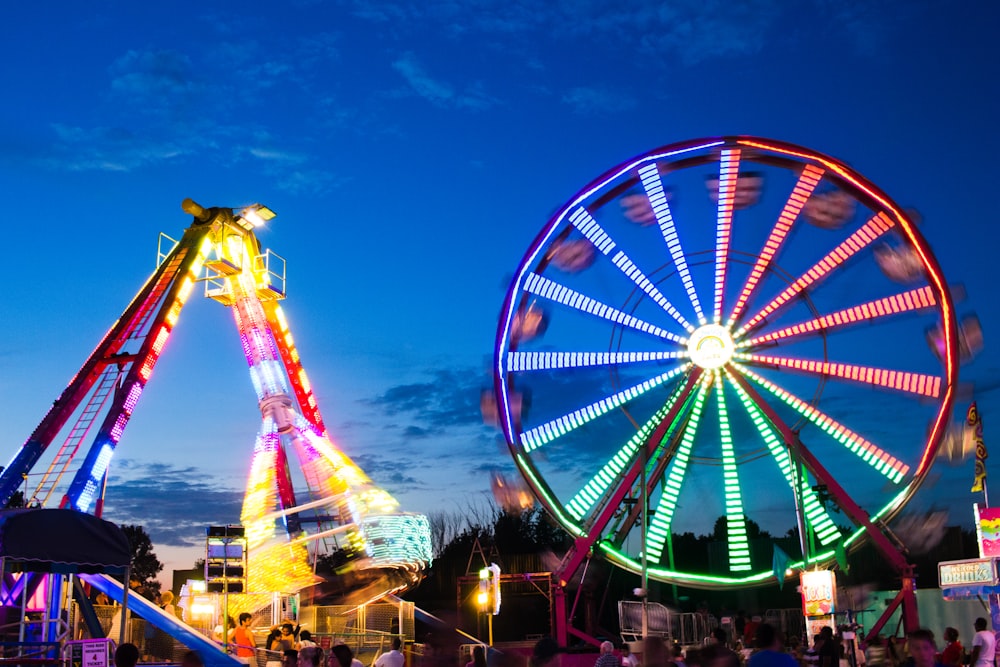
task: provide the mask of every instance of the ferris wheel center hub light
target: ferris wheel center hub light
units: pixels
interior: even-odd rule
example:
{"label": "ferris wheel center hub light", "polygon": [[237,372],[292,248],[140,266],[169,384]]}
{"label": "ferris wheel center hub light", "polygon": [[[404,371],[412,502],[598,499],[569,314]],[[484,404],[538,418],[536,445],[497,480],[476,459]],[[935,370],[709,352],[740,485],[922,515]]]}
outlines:
{"label": "ferris wheel center hub light", "polygon": [[711,370],[720,368],[730,361],[735,351],[735,345],[731,334],[725,327],[715,324],[707,324],[698,328],[691,334],[688,344],[688,352],[692,362],[702,368]]}

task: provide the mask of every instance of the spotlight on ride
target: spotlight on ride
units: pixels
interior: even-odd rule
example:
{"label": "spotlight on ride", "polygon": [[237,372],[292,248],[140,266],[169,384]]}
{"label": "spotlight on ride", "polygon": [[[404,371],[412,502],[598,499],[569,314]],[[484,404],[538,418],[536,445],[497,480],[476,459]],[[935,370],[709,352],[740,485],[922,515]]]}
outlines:
{"label": "spotlight on ride", "polygon": [[255,203],[243,209],[240,213],[240,218],[248,222],[255,228],[259,228],[275,217],[276,213],[267,207],[259,203]]}

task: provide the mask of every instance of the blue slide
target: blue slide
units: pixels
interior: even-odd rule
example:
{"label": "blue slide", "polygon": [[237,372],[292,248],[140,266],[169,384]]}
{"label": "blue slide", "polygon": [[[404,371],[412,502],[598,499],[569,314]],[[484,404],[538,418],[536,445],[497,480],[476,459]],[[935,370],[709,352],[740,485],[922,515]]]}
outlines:
{"label": "blue slide", "polygon": [[[167,613],[138,594],[129,594],[128,599],[128,609],[184,645],[200,654],[207,667],[247,667],[234,657],[224,652],[220,646],[186,624],[175,616]],[[124,595],[123,584],[106,575],[96,575],[80,574],[80,578],[121,605]],[[116,642],[118,637],[112,637]]]}

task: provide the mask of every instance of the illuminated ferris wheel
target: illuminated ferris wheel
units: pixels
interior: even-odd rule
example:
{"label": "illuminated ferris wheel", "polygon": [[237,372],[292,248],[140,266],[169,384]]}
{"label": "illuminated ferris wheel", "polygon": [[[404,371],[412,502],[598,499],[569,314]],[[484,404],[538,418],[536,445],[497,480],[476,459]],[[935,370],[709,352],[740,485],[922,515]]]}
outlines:
{"label": "illuminated ferris wheel", "polygon": [[[596,551],[625,568],[662,580],[704,587],[758,584],[772,578],[773,543],[757,530],[795,541],[792,568],[828,561],[902,508],[925,476],[950,418],[960,348],[952,302],[943,274],[910,216],[873,184],[842,163],[808,149],[764,139],[735,137],[679,143],[646,153],[603,174],[566,203],[543,228],[519,264],[504,304],[496,341],[494,374],[499,420],[519,470],[540,502],[577,541],[577,551]],[[705,554],[678,539],[687,534],[715,536]]]}

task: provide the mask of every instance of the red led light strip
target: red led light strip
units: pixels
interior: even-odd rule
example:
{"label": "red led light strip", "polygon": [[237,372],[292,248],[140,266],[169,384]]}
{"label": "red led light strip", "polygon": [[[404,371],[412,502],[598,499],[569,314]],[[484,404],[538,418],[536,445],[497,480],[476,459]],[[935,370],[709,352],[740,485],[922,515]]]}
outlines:
{"label": "red led light strip", "polygon": [[721,322],[725,278],[731,235],[734,200],[737,187],[740,164],[740,151],[730,149],[722,151],[719,179],[715,273],[714,311],[714,320],[717,324]]}
{"label": "red led light strip", "polygon": [[833,270],[887,231],[896,223],[885,213],[881,211],[811,268],[740,328],[736,335],[738,336],[753,328],[769,315],[814,283],[819,281]]}
{"label": "red led light strip", "polygon": [[[749,139],[742,139],[737,142],[742,145],[774,152],[820,163],[866,193],[884,206],[896,218],[903,221],[900,226],[902,231],[920,257],[923,265],[928,272],[929,280],[935,286],[937,295],[946,295],[949,289],[944,277],[933,258],[925,242],[916,232],[897,207],[885,195],[869,184],[861,182],[842,165],[825,157]],[[953,401],[953,382],[947,381],[942,400],[942,408],[938,412],[928,436],[928,444],[936,441],[947,426],[951,417],[948,409]],[[955,331],[955,320],[950,301],[942,297],[940,304],[946,346],[946,350],[953,351]],[[931,446],[926,446],[914,475],[920,477],[930,465],[936,450]],[[950,380],[956,376],[956,357],[950,352],[944,356],[945,370],[945,378]]]}
{"label": "red led light strip", "polygon": [[822,177],[825,171],[812,165],[806,165],[760,253],[738,298],[732,313],[727,320],[732,324],[742,312],[765,270],[783,243],[789,230]]}
{"label": "red led light strip", "polygon": [[846,309],[805,322],[793,325],[777,331],[751,339],[744,344],[750,346],[804,334],[820,330],[828,330],[835,327],[933,306],[937,301],[931,288],[927,286]]}
{"label": "red led light strip", "polygon": [[931,397],[936,397],[940,394],[941,377],[909,372],[889,370],[857,365],[806,360],[752,354],[738,355],[746,360],[761,364],[768,364],[865,383]]}

